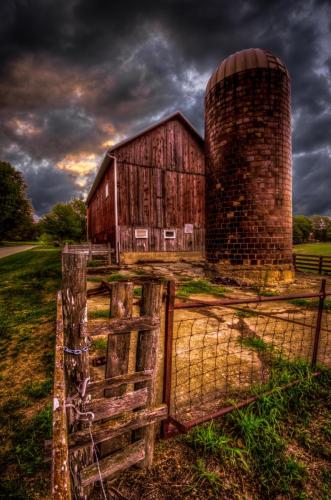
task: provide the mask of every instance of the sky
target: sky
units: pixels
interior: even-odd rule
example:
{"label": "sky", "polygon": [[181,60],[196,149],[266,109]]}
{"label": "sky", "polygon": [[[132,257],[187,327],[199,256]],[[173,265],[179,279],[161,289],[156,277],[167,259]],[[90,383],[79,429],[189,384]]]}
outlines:
{"label": "sky", "polygon": [[109,147],[176,110],[181,110],[203,135],[204,131],[204,91],[210,75],[222,60],[234,52],[251,47],[268,49],[283,60],[290,72],[292,84],[293,158],[293,196],[295,213],[331,215],[331,1],[251,0],[240,1],[202,0],[0,0],[0,159],[10,161],[14,167],[23,172],[35,212],[40,217],[58,202],[65,202],[77,196],[86,196],[103,155]]}

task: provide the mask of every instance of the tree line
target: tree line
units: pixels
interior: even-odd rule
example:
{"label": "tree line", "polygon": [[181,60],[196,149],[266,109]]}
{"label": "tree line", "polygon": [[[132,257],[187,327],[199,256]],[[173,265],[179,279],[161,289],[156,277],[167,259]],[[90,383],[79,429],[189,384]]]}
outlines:
{"label": "tree line", "polygon": [[[51,210],[38,221],[34,220],[32,204],[27,196],[26,186],[22,173],[18,171],[8,162],[0,161],[0,241],[14,241],[35,240],[39,238],[42,242],[63,244],[65,242],[80,242],[86,240],[86,205],[82,199],[74,199],[67,203],[59,203],[53,206]],[[331,241],[331,217],[316,215],[312,216],[296,215],[293,218],[293,243],[298,244],[310,241]]]}
{"label": "tree line", "polygon": [[10,163],[4,161],[0,161],[0,241],[27,241],[40,239],[44,243],[53,243],[61,245],[65,242],[80,242],[86,240],[86,205],[82,199],[74,199],[67,203],[59,203],[53,206],[51,210],[39,220],[34,217],[32,205],[27,196],[27,187],[21,172],[17,171]]}

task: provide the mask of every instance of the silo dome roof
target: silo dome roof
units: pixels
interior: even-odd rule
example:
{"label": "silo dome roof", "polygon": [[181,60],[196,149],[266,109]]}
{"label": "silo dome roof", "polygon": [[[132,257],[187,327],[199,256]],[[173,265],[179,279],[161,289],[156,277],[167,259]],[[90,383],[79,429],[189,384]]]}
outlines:
{"label": "silo dome roof", "polygon": [[286,67],[279,58],[275,56],[270,52],[266,50],[257,48],[252,48],[244,50],[235,53],[223,60],[214,72],[208,82],[206,90],[206,94],[219,82],[225,78],[236,73],[250,69],[261,68],[279,69],[288,74]]}

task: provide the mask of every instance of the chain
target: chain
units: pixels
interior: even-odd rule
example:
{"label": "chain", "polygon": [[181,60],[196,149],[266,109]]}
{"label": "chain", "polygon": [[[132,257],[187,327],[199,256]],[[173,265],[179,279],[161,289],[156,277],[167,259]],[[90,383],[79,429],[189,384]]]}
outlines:
{"label": "chain", "polygon": [[66,346],[63,347],[64,352],[68,353],[69,354],[80,355],[83,353],[88,352],[92,344],[92,342],[89,338],[88,340],[88,344],[83,347],[79,349],[72,349]]}

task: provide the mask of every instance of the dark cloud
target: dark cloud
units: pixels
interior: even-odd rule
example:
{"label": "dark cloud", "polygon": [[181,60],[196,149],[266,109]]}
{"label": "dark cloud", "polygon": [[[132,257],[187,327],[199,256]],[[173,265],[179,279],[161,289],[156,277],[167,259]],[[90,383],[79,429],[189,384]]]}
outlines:
{"label": "dark cloud", "polygon": [[[25,174],[36,210],[40,214],[55,201],[68,199],[85,189],[84,184],[93,177],[97,161],[105,150],[107,140],[115,141],[140,129],[166,114],[180,108],[203,134],[204,90],[208,77],[222,59],[235,51],[254,46],[271,50],[287,63],[292,79],[292,96],[294,119],[294,198],[296,211],[331,213],[331,202],[319,185],[321,179],[330,177],[330,163],[328,153],[331,119],[330,2],[317,0],[308,2],[281,0],[239,0],[235,2],[184,0],[153,0],[117,2],[106,0],[6,0],[0,3],[0,116],[1,124],[0,143],[3,158],[12,160]],[[314,159],[320,175],[308,176],[307,166]],[[53,195],[44,187],[55,183],[55,175],[59,175]],[[309,203],[301,198],[309,193]]]}

